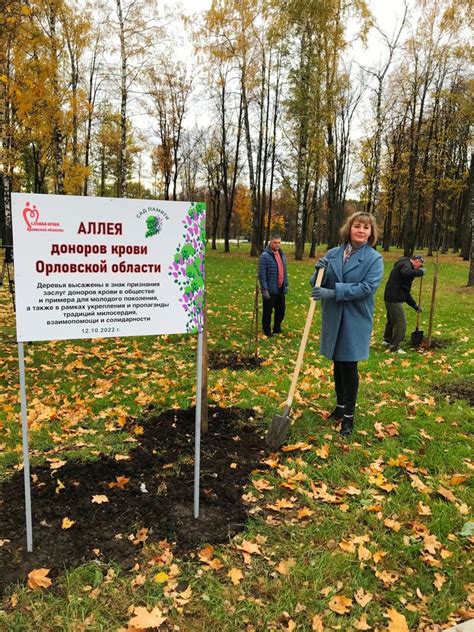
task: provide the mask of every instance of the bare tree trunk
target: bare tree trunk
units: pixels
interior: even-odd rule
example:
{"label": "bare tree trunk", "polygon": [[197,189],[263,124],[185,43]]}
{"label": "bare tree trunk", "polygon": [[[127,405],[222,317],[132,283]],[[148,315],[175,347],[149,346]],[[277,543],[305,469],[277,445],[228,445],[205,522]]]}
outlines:
{"label": "bare tree trunk", "polygon": [[[61,129],[60,120],[61,112],[59,104],[54,113],[54,117],[52,133],[52,143],[54,159],[54,169],[55,193],[62,195],[65,191],[64,186],[63,143],[63,134]],[[49,13],[48,17],[51,35],[51,53],[52,57],[51,61],[52,83],[55,96],[59,98],[58,60],[56,28],[57,17],[54,3],[49,4]]]}
{"label": "bare tree trunk", "polygon": [[265,243],[265,225],[267,202],[267,168],[270,150],[269,147],[269,140],[270,128],[269,124],[270,118],[271,77],[272,63],[272,55],[270,52],[270,57],[268,69],[266,96],[266,105],[265,122],[264,141],[262,184],[261,207],[261,240],[262,248]]}
{"label": "bare tree trunk", "polygon": [[331,122],[327,127],[328,168],[328,220],[327,224],[328,244],[329,248],[336,246],[339,242],[338,230],[342,219],[342,211],[338,203],[337,194],[336,169],[335,161],[336,161],[336,150],[334,138],[333,126]]}
{"label": "bare tree trunk", "polygon": [[218,190],[213,193],[211,205],[212,205],[211,227],[212,243],[212,249],[215,250],[217,249],[217,236],[219,223],[220,213],[220,196]]}
{"label": "bare tree trunk", "polygon": [[469,177],[468,186],[463,197],[463,205],[465,209],[464,213],[467,220],[463,224],[465,229],[464,231],[461,249],[461,255],[464,261],[470,260],[470,269],[468,285],[474,285],[474,270],[473,257],[474,250],[473,246],[474,232],[474,153],[471,153]]}
{"label": "bare tree trunk", "polygon": [[469,271],[468,286],[470,287],[474,285],[474,187],[473,166],[473,156],[471,153],[470,185],[469,190],[469,204],[471,220],[471,233],[470,264]]}
{"label": "bare tree trunk", "polygon": [[222,143],[221,147],[222,163],[222,186],[224,197],[225,218],[224,225],[224,252],[230,252],[230,232],[234,203],[238,171],[238,167],[242,127],[243,104],[241,96],[240,101],[236,142],[236,146],[233,164],[232,179],[229,191],[229,177],[227,145],[227,138],[225,108],[225,85],[224,83],[222,88],[221,109],[221,128],[222,132],[221,139]]}
{"label": "bare tree trunk", "polygon": [[386,34],[377,26],[376,27],[388,46],[389,54],[386,62],[382,69],[374,74],[377,80],[376,99],[376,129],[374,143],[374,168],[372,190],[368,201],[367,212],[374,214],[378,209],[380,181],[381,161],[382,136],[383,128],[382,105],[384,85],[384,80],[389,68],[400,37],[405,24],[408,8],[406,2],[403,3],[405,8],[398,32],[394,38],[390,41]]}
{"label": "bare tree trunk", "polygon": [[261,249],[259,224],[260,216],[258,205],[255,178],[252,149],[248,103],[246,87],[246,81],[245,70],[242,68],[241,84],[243,109],[246,140],[250,188],[251,192],[252,208],[251,239],[251,256],[259,256]]}
{"label": "bare tree trunk", "polygon": [[117,195],[122,198],[126,196],[126,189],[127,167],[126,163],[127,157],[126,155],[127,147],[127,59],[125,37],[125,26],[123,18],[121,0],[116,0],[118,20],[119,24],[119,32],[121,59],[121,95],[120,118],[120,137],[118,175],[118,188]]}
{"label": "bare tree trunk", "polygon": [[271,143],[271,164],[270,173],[269,194],[267,218],[266,233],[264,241],[267,242],[270,236],[272,214],[273,198],[273,192],[276,156],[276,140],[278,117],[279,110],[280,92],[281,60],[281,52],[278,51],[277,71],[275,88],[273,110],[272,140]]}
{"label": "bare tree trunk", "polygon": [[93,51],[89,72],[88,101],[88,109],[86,125],[84,160],[84,164],[86,168],[86,174],[83,187],[83,195],[86,196],[89,194],[89,173],[90,155],[92,131],[92,123],[96,97],[99,85],[94,83],[96,73],[96,69],[98,49],[98,39],[97,37]]}
{"label": "bare tree trunk", "polygon": [[105,144],[102,144],[101,150],[100,163],[100,196],[103,197],[105,196],[106,170],[105,167]]}
{"label": "bare tree trunk", "polygon": [[[79,163],[78,148],[79,119],[78,110],[79,65],[79,53],[73,40],[74,34],[70,33],[67,16],[63,16],[63,26],[66,38],[66,42],[69,54],[71,78],[70,83],[72,95],[71,101],[72,119],[71,123],[72,131],[72,163],[75,167]],[[80,185],[77,185],[75,193],[80,194]]]}
{"label": "bare tree trunk", "polygon": [[[1,192],[2,198],[0,204],[2,208],[0,230],[0,235],[3,245],[13,245],[12,230],[11,197],[12,175],[11,153],[13,140],[11,134],[11,107],[7,92],[7,87],[4,81],[0,80],[0,145],[3,151],[1,156],[2,162],[1,185]],[[2,36],[2,44],[0,47],[0,74],[5,77],[10,77],[10,41],[8,37],[8,46]],[[5,261],[8,262],[12,255],[12,251],[8,248],[5,253]]]}
{"label": "bare tree trunk", "polygon": [[317,242],[318,222],[318,214],[319,206],[318,202],[319,194],[319,182],[320,178],[319,169],[319,154],[316,159],[316,163],[318,167],[314,179],[312,201],[311,205],[313,218],[313,224],[311,236],[311,242],[309,256],[310,258],[314,258],[316,253]]}

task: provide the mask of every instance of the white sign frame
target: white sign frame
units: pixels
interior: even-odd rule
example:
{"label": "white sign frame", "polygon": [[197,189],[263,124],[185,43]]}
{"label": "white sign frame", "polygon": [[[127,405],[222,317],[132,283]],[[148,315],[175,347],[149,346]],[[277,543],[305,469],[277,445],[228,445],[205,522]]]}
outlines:
{"label": "white sign frame", "polygon": [[205,205],[200,203],[15,193],[12,197],[12,213],[15,261],[17,341],[30,341],[184,333],[195,333],[202,328],[202,304],[204,295]]}

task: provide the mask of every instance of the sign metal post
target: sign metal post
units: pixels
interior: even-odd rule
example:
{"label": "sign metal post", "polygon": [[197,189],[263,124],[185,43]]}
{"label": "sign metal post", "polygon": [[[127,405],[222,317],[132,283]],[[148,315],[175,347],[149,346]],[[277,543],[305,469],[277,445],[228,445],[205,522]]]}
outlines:
{"label": "sign metal post", "polygon": [[20,382],[21,414],[22,424],[23,467],[24,473],[25,503],[26,524],[27,546],[27,551],[32,553],[33,547],[32,524],[31,493],[30,464],[29,457],[28,423],[27,418],[26,385],[25,374],[24,351],[23,343],[18,341],[19,374]]}
{"label": "sign metal post", "polygon": [[198,332],[197,349],[197,368],[196,391],[196,407],[195,430],[195,451],[194,474],[194,517],[199,518],[199,502],[200,480],[200,453],[201,431],[202,392],[202,387],[203,369],[202,365],[203,355],[203,332],[202,330]]}

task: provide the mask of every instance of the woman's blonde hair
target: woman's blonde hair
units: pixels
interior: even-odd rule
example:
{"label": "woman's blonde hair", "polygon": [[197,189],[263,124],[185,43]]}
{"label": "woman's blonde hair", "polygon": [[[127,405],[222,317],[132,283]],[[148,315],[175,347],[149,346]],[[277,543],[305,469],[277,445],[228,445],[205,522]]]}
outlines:
{"label": "woman's blonde hair", "polygon": [[346,220],[339,232],[342,242],[349,242],[352,225],[357,220],[367,221],[371,226],[371,233],[368,239],[369,245],[374,246],[378,239],[378,229],[375,216],[365,212],[359,211],[351,214]]}

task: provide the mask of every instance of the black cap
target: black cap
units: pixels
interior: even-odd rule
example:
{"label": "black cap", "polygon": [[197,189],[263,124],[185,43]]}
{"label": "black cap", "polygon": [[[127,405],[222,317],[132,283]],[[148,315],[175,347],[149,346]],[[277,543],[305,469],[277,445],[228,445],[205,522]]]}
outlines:
{"label": "black cap", "polygon": [[418,260],[422,262],[423,264],[424,262],[424,257],[421,255],[415,255],[411,258],[414,260]]}

